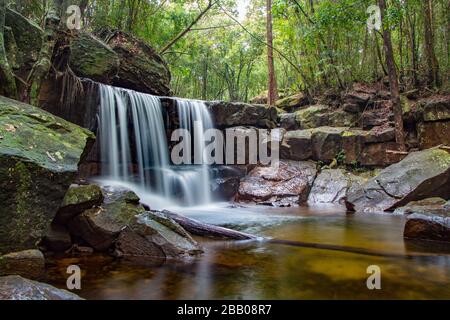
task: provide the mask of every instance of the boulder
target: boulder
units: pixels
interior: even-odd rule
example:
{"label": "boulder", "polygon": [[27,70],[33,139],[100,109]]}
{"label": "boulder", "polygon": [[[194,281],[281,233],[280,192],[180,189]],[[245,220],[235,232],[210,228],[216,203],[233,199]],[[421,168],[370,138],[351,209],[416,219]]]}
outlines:
{"label": "boulder", "polygon": [[113,81],[113,85],[142,92],[160,96],[165,96],[170,95],[170,83],[171,77],[170,72],[166,63],[156,51],[142,41],[133,36],[120,31],[104,30],[97,34],[119,56],[120,64],[118,74]]}
{"label": "boulder", "polygon": [[36,241],[40,240],[50,225],[67,190],[75,178],[78,170],[78,165],[87,153],[94,140],[94,135],[88,131],[50,114],[38,108],[9,99],[0,97],[0,222],[0,252],[8,252],[35,248]]}
{"label": "boulder", "polygon": [[37,250],[26,250],[24,251],[11,253],[1,256],[0,257],[0,276],[11,275],[18,275],[29,278],[36,279],[40,278],[44,274],[45,268],[45,260],[44,256],[41,251]]}
{"label": "boulder", "polygon": [[242,180],[239,188],[239,192],[237,196],[237,201],[244,202],[254,202],[258,204],[267,204],[275,206],[284,206],[297,205],[307,200],[310,190],[317,173],[314,163],[310,162],[280,161],[278,166],[273,166],[267,167],[259,166],[252,170],[247,177]]}
{"label": "boulder", "polygon": [[295,111],[296,119],[299,129],[308,129],[315,128],[328,125],[329,121],[328,107],[324,105],[314,105],[296,112]]}
{"label": "boulder", "polygon": [[309,98],[303,93],[299,93],[294,95],[281,99],[276,102],[276,107],[280,108],[286,111],[290,112],[294,111],[294,110],[308,105],[309,103]]}
{"label": "boulder", "polygon": [[296,119],[296,114],[294,113],[284,113],[280,114],[280,127],[286,130],[297,130],[299,129],[299,125]]}
{"label": "boulder", "polygon": [[439,96],[434,96],[426,99],[421,102],[421,106],[420,108],[422,113],[422,117],[425,122],[432,122],[437,121],[450,120],[450,95],[441,95]]}
{"label": "boulder", "polygon": [[116,256],[123,257],[172,258],[184,255],[192,255],[200,252],[198,245],[181,227],[171,220],[151,212],[147,212],[136,194],[128,190],[119,188],[108,188],[104,191],[105,199],[101,207],[87,210],[73,219],[69,223],[69,229],[72,234],[82,239],[95,249],[99,251],[113,251]]}
{"label": "boulder", "polygon": [[59,209],[55,218],[55,222],[59,224],[63,225],[73,219],[76,215],[80,214],[84,211],[90,209],[95,206],[99,206],[102,204],[104,197],[101,188],[96,185],[92,184],[90,185],[72,185],[67,192]]}
{"label": "boulder", "polygon": [[440,145],[445,145],[450,146],[450,121],[436,121],[432,122],[421,122],[417,123],[417,130],[419,142],[419,148],[424,149],[431,148]]}
{"label": "boulder", "polygon": [[294,160],[301,161],[311,159],[312,155],[312,130],[309,129],[305,130],[288,131],[284,136],[283,143],[282,141],[280,152],[281,159]]}
{"label": "boulder", "polygon": [[211,188],[213,197],[218,200],[230,200],[234,198],[238,191],[240,183],[240,180],[244,177],[246,172],[238,167],[224,166],[220,166],[212,169],[211,175],[212,183]]}
{"label": "boulder", "polygon": [[75,36],[71,42],[70,66],[77,76],[108,84],[111,84],[118,72],[120,63],[118,55],[109,47],[104,43],[89,33],[81,32]]}
{"label": "boulder", "polygon": [[349,190],[353,190],[361,187],[367,181],[362,177],[358,176],[341,169],[325,169],[319,174],[315,180],[308,199],[308,203],[312,204],[325,203],[340,203],[342,199],[346,197]]}
{"label": "boulder", "polygon": [[450,242],[450,210],[445,210],[443,208],[441,212],[427,212],[413,213],[408,216],[404,231],[404,236],[406,239],[410,239],[434,241]]}
{"label": "boulder", "polygon": [[370,180],[361,188],[353,192],[348,195],[346,204],[348,209],[352,211],[362,212],[391,211],[410,202],[433,197],[441,197],[445,199],[450,198],[450,153],[441,149],[435,148],[431,149],[410,153],[405,159],[381,171],[379,175]]}
{"label": "boulder", "polygon": [[396,155],[387,153],[388,150],[395,151],[400,151],[399,146],[394,142],[383,142],[381,143],[373,143],[364,145],[359,158],[359,163],[364,166],[375,167],[385,167],[398,162],[405,156],[400,154]]}
{"label": "boulder", "polygon": [[314,130],[313,131],[311,139],[312,139],[312,158],[317,161],[332,162],[343,149],[343,136],[344,132],[346,132],[348,128],[332,127],[321,127]]}
{"label": "boulder", "polygon": [[[11,31],[10,36],[7,36],[5,45],[9,56],[13,55],[18,73],[26,78],[27,72],[30,71],[34,64],[37,60],[41,47],[43,33],[44,33],[40,26],[13,10],[7,8],[5,16],[5,25],[10,27]],[[17,49],[15,52],[11,52],[8,48],[12,48],[13,46]]]}
{"label": "boulder", "polygon": [[436,197],[438,198],[430,198],[422,200],[417,201],[413,201],[409,203],[405,206],[395,209],[394,214],[404,214],[406,215],[414,213],[442,213],[448,208],[445,208],[446,200]]}
{"label": "boulder", "polygon": [[76,295],[65,290],[58,289],[49,285],[31,280],[18,276],[8,276],[4,277],[0,277],[0,300],[84,300]]}
{"label": "boulder", "polygon": [[210,112],[216,127],[225,128],[237,126],[253,126],[272,129],[276,127],[278,115],[277,109],[273,107],[268,107],[264,105],[254,105],[243,103],[237,103],[218,101],[207,102],[207,106]]}
{"label": "boulder", "polygon": [[65,226],[54,223],[53,222],[49,229],[45,234],[42,240],[42,245],[48,250],[54,252],[64,252],[72,247],[72,240],[69,232]]}
{"label": "boulder", "polygon": [[351,113],[344,110],[338,110],[331,112],[329,116],[328,126],[337,127],[354,127],[358,125],[358,123],[360,116],[357,114]]}

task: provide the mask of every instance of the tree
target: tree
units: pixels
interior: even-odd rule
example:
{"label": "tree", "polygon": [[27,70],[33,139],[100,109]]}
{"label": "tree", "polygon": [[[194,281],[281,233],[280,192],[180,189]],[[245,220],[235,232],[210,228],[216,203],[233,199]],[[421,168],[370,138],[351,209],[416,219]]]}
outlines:
{"label": "tree", "polygon": [[14,74],[8,60],[5,47],[5,39],[4,35],[5,27],[6,3],[6,0],[0,0],[0,94],[9,97],[13,98],[17,98],[17,91]]}
{"label": "tree", "polygon": [[278,93],[276,77],[275,72],[273,51],[273,32],[272,9],[272,0],[267,0],[266,10],[267,16],[267,41],[268,45],[267,47],[268,69],[268,105],[274,105],[278,98]]}
{"label": "tree", "polygon": [[428,83],[438,87],[440,82],[439,79],[439,67],[434,48],[433,20],[433,5],[431,0],[423,0],[424,14],[424,27],[425,51],[427,63],[428,73]]}
{"label": "tree", "polygon": [[388,73],[390,86],[391,98],[393,103],[393,107],[395,122],[395,133],[396,141],[399,146],[401,150],[405,150],[405,136],[403,122],[403,113],[401,103],[398,78],[395,64],[394,55],[391,37],[391,33],[387,22],[385,18],[386,6],[385,0],[378,0],[378,3],[381,10],[381,16],[383,27],[384,48],[386,57],[386,62],[388,69]]}

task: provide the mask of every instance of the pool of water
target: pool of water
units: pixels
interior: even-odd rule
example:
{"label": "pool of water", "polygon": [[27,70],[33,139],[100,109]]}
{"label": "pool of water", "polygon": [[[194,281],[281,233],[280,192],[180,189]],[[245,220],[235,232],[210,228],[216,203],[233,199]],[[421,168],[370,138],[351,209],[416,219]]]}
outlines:
{"label": "pool of water", "polygon": [[[307,208],[230,207],[225,204],[212,207],[185,209],[180,213],[205,222],[231,227],[265,237],[284,240],[355,247],[398,255],[398,257],[372,256],[347,252],[307,248],[264,242],[246,242],[200,241],[205,250],[204,254],[188,261],[151,262],[144,264],[117,260],[101,255],[82,257],[65,257],[50,259],[46,281],[60,288],[65,288],[67,265],[78,264],[82,271],[82,289],[75,292],[86,299],[450,299],[450,246],[439,246],[433,243],[417,243],[405,242],[402,235],[405,222],[404,217],[381,214],[347,215],[342,207],[334,206]],[[366,283],[368,276],[367,267],[377,265],[381,271],[381,290],[369,290]]]}

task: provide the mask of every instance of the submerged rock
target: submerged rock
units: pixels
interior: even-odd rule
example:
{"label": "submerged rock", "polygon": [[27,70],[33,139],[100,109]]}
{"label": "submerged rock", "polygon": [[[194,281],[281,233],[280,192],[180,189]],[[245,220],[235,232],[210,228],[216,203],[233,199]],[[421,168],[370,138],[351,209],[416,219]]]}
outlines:
{"label": "submerged rock", "polygon": [[0,257],[0,276],[11,275],[18,275],[29,278],[36,279],[40,278],[44,274],[45,268],[45,260],[44,256],[41,251],[37,250],[26,250],[24,251],[11,253],[1,256]]}
{"label": "submerged rock", "polygon": [[4,277],[0,277],[0,300],[83,300],[82,298],[68,291],[59,289],[49,285],[31,280],[18,276],[8,276]]}
{"label": "submerged rock", "polygon": [[267,204],[277,206],[284,206],[297,205],[307,200],[310,190],[317,173],[314,163],[310,162],[280,161],[278,167],[274,166],[267,167],[259,166],[252,170],[249,175],[242,180],[239,188],[239,192],[237,196],[237,200],[243,202],[254,202],[260,204]]}
{"label": "submerged rock", "polygon": [[89,150],[95,136],[90,132],[37,108],[0,96],[0,223],[2,227],[0,231],[0,252],[7,252],[35,248],[36,241],[40,240],[50,225],[67,190],[76,176],[78,169],[78,165]]}
{"label": "submerged rock", "polygon": [[308,199],[308,203],[314,204],[321,203],[339,203],[342,199],[346,197],[348,192],[362,186],[367,181],[363,177],[357,176],[342,169],[325,169],[319,174],[315,180]]}
{"label": "submerged rock", "polygon": [[390,211],[405,205],[409,202],[434,197],[450,198],[450,153],[441,149],[435,148],[409,154],[404,160],[385,169],[377,176],[370,180],[361,188],[349,194],[346,204],[349,210],[365,212],[374,211]]}

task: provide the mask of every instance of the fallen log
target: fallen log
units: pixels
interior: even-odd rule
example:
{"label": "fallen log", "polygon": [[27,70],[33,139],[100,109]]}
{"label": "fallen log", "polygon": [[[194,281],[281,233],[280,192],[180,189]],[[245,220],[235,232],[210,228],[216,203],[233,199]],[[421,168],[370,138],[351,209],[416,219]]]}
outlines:
{"label": "fallen log", "polygon": [[210,238],[217,239],[240,240],[255,240],[259,237],[253,235],[221,227],[203,223],[193,219],[188,218],[172,212],[166,210],[161,212],[176,222],[181,226],[188,232],[194,235]]}

